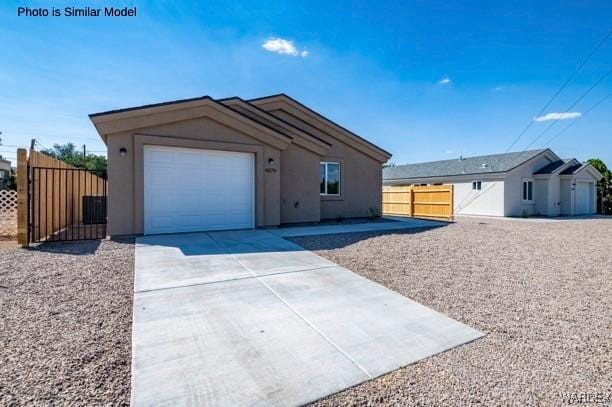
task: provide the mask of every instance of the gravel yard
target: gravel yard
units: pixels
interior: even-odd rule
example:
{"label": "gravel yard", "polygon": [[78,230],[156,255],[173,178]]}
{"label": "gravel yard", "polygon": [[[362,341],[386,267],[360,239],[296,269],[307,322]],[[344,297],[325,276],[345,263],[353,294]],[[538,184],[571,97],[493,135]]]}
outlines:
{"label": "gravel yard", "polygon": [[67,405],[129,405],[130,383],[132,289],[134,253],[132,240],[114,241],[44,244],[28,250],[18,248],[13,244],[0,244],[0,349],[0,405]]}
{"label": "gravel yard", "polygon": [[470,404],[493,405],[560,405],[564,403],[560,393],[612,393],[612,331],[611,320],[612,300],[612,220],[588,220],[540,223],[518,221],[466,219],[442,228],[400,233],[335,235],[295,238],[294,242],[387,287],[486,333],[486,337],[386,375],[320,401],[317,405],[463,405]]}
{"label": "gravel yard", "polygon": [[[318,405],[552,405],[564,404],[559,392],[612,393],[612,320],[612,219],[539,223],[515,221],[465,219],[449,226],[398,233],[333,235],[292,238],[294,242],[377,282],[488,334],[484,338],[414,364],[320,401]],[[2,243],[0,249],[0,405],[23,404],[122,405],[129,404],[132,291],[134,263],[133,240],[50,244],[26,250]]]}

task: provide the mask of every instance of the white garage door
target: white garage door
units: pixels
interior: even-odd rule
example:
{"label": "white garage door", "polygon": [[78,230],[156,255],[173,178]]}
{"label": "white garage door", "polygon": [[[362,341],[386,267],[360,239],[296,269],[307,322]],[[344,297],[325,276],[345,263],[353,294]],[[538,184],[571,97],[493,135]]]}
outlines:
{"label": "white garage door", "polygon": [[588,182],[576,182],[576,215],[591,214],[591,184]]}
{"label": "white garage door", "polygon": [[254,228],[254,156],[250,153],[245,153],[152,146],[144,146],[144,222],[145,234],[232,229]]}

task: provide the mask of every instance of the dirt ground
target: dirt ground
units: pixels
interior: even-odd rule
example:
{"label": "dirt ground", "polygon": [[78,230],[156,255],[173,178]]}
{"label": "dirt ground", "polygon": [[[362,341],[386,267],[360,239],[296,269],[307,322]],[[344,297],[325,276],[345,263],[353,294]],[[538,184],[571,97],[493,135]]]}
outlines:
{"label": "dirt ground", "polygon": [[563,405],[572,395],[612,402],[612,218],[605,220],[585,220],[541,223],[512,220],[466,219],[441,228],[402,233],[372,234],[352,234],[297,238],[293,241],[347,268],[487,334],[484,338],[414,364],[320,401],[319,406],[345,405]]}
{"label": "dirt ground", "polygon": [[[317,405],[560,405],[572,394],[606,400],[612,392],[612,318],[612,219],[547,223],[467,219],[444,227],[378,234],[348,234],[293,238],[295,242],[360,274],[488,334],[484,338],[417,363],[319,401]],[[125,405],[129,403],[131,328],[134,246],[132,240],[45,244],[26,250],[5,242],[0,243],[0,405],[46,404]]]}
{"label": "dirt ground", "polygon": [[129,405],[130,385],[132,289],[134,253],[132,240],[44,244],[28,249],[18,248],[14,242],[0,242],[0,349],[0,405]]}

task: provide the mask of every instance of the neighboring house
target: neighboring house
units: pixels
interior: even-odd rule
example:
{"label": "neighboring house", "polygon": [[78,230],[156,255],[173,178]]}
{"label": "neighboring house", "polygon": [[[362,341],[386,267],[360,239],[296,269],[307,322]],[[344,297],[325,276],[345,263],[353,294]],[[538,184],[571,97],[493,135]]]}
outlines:
{"label": "neighboring house", "polygon": [[533,215],[549,216],[591,214],[596,213],[596,182],[603,177],[592,165],[580,163],[575,159],[561,159],[549,149],[535,150],[456,159],[398,166],[385,168],[383,172],[383,185],[454,184],[454,213],[460,215],[518,216]]}
{"label": "neighboring house", "polygon": [[2,156],[0,156],[0,190],[8,188],[8,184],[11,173],[11,162],[2,158]]}
{"label": "neighboring house", "polygon": [[381,213],[382,164],[391,157],[389,153],[283,94],[245,101],[237,97],[218,100],[204,97],[105,112],[89,115],[108,148],[108,235],[142,234],[277,226],[285,223],[310,222],[341,217],[365,217],[370,212]]}

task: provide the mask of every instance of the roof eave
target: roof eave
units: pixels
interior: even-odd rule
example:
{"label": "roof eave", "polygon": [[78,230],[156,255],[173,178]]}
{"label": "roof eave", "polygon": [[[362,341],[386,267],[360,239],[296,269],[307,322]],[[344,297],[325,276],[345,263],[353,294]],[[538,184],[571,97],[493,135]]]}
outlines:
{"label": "roof eave", "polygon": [[[108,135],[148,127],[148,125],[131,127],[127,124],[129,120],[144,117],[181,111],[186,111],[207,108],[213,109],[231,117],[243,123],[267,134],[272,137],[277,139],[279,143],[278,147],[283,148],[291,142],[291,138],[240,113],[217,101],[206,95],[205,97],[186,99],[178,101],[167,102],[130,108],[115,110],[99,113],[89,115],[90,119],[106,144]],[[205,116],[192,115],[187,114],[175,121],[187,120]],[[163,120],[158,124],[172,122]],[[123,127],[120,123],[124,123]]]}
{"label": "roof eave", "polygon": [[255,105],[273,102],[281,100],[289,104],[300,111],[314,118],[321,123],[328,126],[346,136],[354,140],[364,147],[368,149],[373,153],[373,157],[382,163],[388,161],[392,156],[392,154],[353,132],[340,125],[298,101],[283,93],[277,94],[251,99],[246,101]]}
{"label": "roof eave", "polygon": [[279,118],[240,98],[235,96],[230,98],[218,99],[217,101],[231,108],[236,106],[240,106],[254,114],[260,116],[264,119],[270,121],[296,137],[292,137],[292,142],[313,152],[320,155],[323,155],[328,152],[331,147],[331,144],[317,137],[306,132]]}
{"label": "roof eave", "polygon": [[448,175],[440,175],[430,176],[412,177],[408,178],[404,177],[398,178],[383,178],[383,182],[414,182],[422,180],[443,180],[456,178],[467,177],[482,177],[486,178],[490,176],[494,178],[503,178],[509,172],[505,171],[498,171],[500,172],[477,173],[471,173]]}

